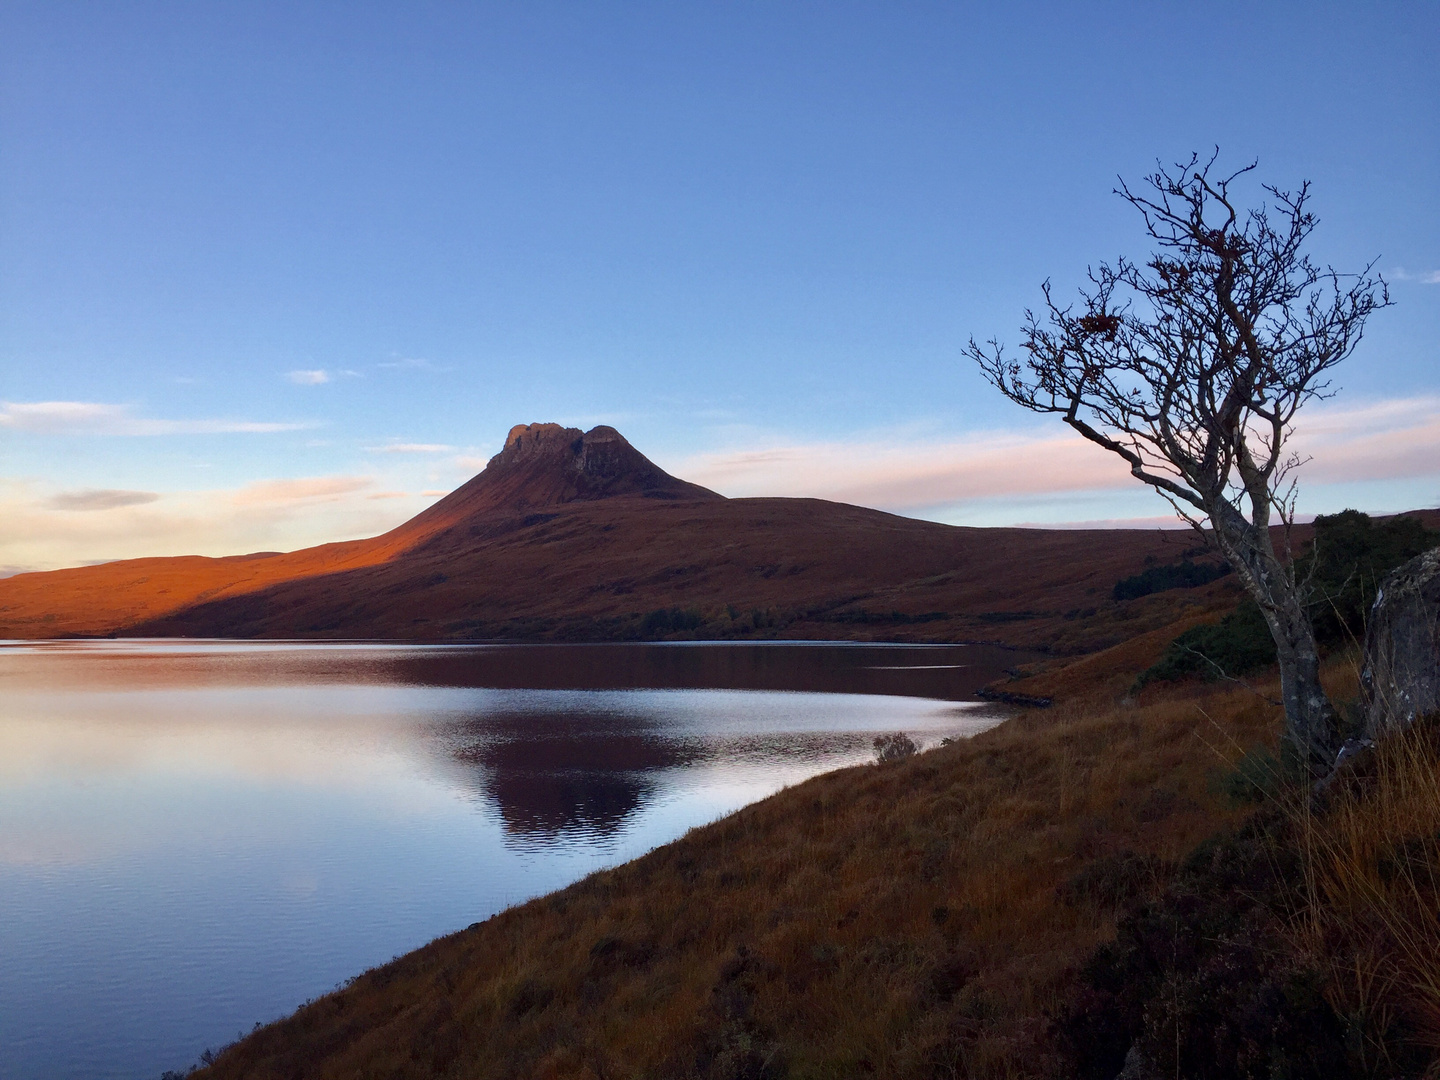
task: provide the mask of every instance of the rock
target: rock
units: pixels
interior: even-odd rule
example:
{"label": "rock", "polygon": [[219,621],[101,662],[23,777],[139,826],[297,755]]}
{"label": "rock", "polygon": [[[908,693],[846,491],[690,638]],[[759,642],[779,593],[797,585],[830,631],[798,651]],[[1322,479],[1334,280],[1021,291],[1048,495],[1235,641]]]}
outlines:
{"label": "rock", "polygon": [[1389,730],[1405,728],[1420,715],[1440,712],[1440,547],[1421,554],[1393,572],[1383,581],[1368,622],[1361,680],[1366,735],[1372,738]]}
{"label": "rock", "polygon": [[1117,1076],[1115,1080],[1164,1080],[1164,1073],[1155,1066],[1143,1053],[1137,1044],[1132,1044],[1125,1057],[1122,1070]]}
{"label": "rock", "polygon": [[445,501],[461,496],[464,500],[484,489],[492,496],[491,501],[514,509],[637,494],[654,499],[717,499],[716,493],[678,479],[665,472],[638,451],[615,429],[601,424],[587,432],[553,423],[518,424],[509,431],[503,450],[490,459],[485,471]]}

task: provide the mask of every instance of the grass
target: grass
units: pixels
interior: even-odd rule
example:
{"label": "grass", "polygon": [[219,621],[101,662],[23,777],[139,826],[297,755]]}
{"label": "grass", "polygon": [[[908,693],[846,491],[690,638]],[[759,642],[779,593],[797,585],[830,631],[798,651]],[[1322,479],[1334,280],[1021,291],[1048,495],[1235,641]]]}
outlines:
{"label": "grass", "polygon": [[1396,1019],[1404,1022],[1423,1046],[1440,1050],[1440,783],[1440,718],[1430,718],[1379,742],[1372,754],[1340,782],[1320,814],[1303,805],[1294,810],[1304,844],[1306,904],[1295,929],[1298,946],[1330,967],[1336,1007],[1359,1022],[1369,1043],[1380,1053],[1386,1050],[1384,1035]]}

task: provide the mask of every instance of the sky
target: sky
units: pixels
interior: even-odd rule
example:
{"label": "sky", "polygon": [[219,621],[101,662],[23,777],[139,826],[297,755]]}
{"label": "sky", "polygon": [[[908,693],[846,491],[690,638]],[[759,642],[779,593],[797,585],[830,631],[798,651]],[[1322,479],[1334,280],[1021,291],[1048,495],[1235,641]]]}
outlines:
{"label": "sky", "polygon": [[1336,373],[1334,397],[1301,413],[1301,512],[1440,506],[1440,6],[1433,3],[552,3],[31,3],[0,1],[0,573],[151,555],[282,550],[387,530],[477,473],[515,423],[611,424],[666,470],[729,495],[818,495],[954,524],[1174,524],[1167,504],[1053,418],[1035,417],[1002,399],[960,353],[969,336],[1013,342],[1045,279],[1067,295],[1093,263],[1149,251],[1135,213],[1112,193],[1117,181],[1211,148],[1280,187],[1313,183],[1314,257],[1349,272],[1376,260],[1396,303],[1372,318],[1360,348]]}

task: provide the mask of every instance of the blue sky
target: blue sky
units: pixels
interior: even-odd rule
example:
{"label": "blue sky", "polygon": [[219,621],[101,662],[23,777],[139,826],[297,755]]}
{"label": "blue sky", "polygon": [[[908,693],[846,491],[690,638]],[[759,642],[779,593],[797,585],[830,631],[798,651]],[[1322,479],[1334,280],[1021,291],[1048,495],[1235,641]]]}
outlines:
{"label": "blue sky", "polygon": [[132,555],[287,548],[385,529],[474,474],[515,422],[612,423],[662,466],[731,494],[822,495],[962,524],[1152,519],[1167,508],[1102,457],[1000,399],[959,356],[969,335],[1011,340],[1045,277],[1067,292],[1091,262],[1146,250],[1133,213],[1110,193],[1116,179],[1219,143],[1228,162],[1259,158],[1263,180],[1315,184],[1316,257],[1352,270],[1377,257],[1397,304],[1379,315],[1300,442],[1313,453],[1302,510],[1440,505],[1440,64],[1440,5],[1297,4],[86,4],[0,4],[0,568],[46,567]]}

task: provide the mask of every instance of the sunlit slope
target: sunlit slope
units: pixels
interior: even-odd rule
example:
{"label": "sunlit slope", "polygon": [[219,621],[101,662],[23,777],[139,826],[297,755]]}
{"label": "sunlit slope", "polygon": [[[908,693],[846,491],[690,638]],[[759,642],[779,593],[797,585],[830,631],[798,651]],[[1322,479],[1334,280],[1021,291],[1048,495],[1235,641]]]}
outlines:
{"label": "sunlit slope", "polygon": [[424,539],[392,560],[274,585],[193,606],[136,628],[137,632],[182,635],[403,637],[407,638],[526,637],[597,638],[646,632],[645,615],[676,608],[711,636],[783,633],[787,637],[949,636],[1020,641],[1064,621],[1065,613],[1104,602],[1116,578],[1142,568],[1146,555],[1174,559],[1190,540],[1176,534],[958,529],[820,500],[764,499],[660,502],[624,496],[601,502],[552,506],[547,512],[470,518]]}
{"label": "sunlit slope", "polygon": [[21,638],[114,633],[199,603],[256,592],[276,584],[386,563],[430,536],[462,521],[512,514],[545,505],[631,495],[666,498],[719,499],[714,493],[669,476],[630,446],[613,428],[599,427],[586,434],[551,424],[519,425],[510,432],[505,448],[472,480],[400,527],[374,538],[330,544],[288,553],[264,553],[223,558],[187,557],[137,559],[43,573],[24,574],[0,581],[0,636]]}

